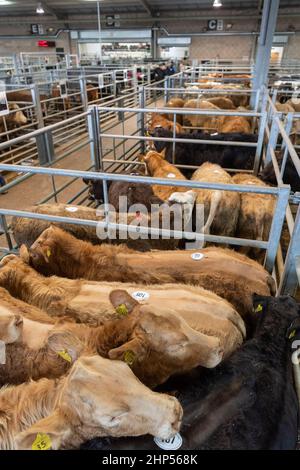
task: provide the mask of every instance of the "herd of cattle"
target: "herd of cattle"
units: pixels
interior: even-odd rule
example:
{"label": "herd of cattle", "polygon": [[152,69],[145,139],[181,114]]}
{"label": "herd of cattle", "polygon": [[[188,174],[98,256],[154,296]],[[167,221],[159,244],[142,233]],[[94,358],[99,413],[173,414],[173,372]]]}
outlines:
{"label": "herd of cattle", "polygon": [[[291,357],[295,341],[300,341],[300,305],[290,296],[276,297],[276,281],[262,266],[264,251],[243,246],[230,250],[226,244],[215,246],[210,244],[196,251],[185,249],[187,240],[168,238],[133,239],[120,236],[113,240],[101,240],[95,227],[70,223],[51,223],[46,220],[13,217],[10,228],[20,253],[5,256],[0,264],[0,449],[158,449],[154,438],[169,439],[179,432],[182,439],[182,449],[295,449],[297,444],[299,403],[295,390]],[[208,117],[205,122],[186,114],[175,123],[176,137],[199,139],[199,144],[177,142],[173,156],[173,143],[168,141],[152,141],[152,148],[139,157],[148,176],[167,179],[171,184],[163,185],[117,181],[108,182],[108,201],[117,211],[117,222],[122,223],[124,212],[128,221],[148,228],[156,214],[160,224],[165,210],[180,205],[193,228],[197,221],[197,204],[204,207],[203,233],[213,235],[261,240],[268,240],[276,201],[274,196],[225,190],[201,189],[172,185],[173,180],[257,186],[276,183],[268,166],[258,178],[247,172],[229,173],[226,169],[248,170],[253,168],[255,147],[201,144],[201,140],[257,142],[248,118]],[[42,204],[29,209],[34,213],[104,222],[106,213],[87,207],[62,204]],[[166,138],[173,136],[174,112],[153,115],[148,129],[151,135]],[[236,109],[249,103],[235,103],[227,96],[202,100],[202,109]],[[85,180],[91,196],[101,205],[104,199],[102,180]],[[292,165],[287,165],[285,177],[291,180],[293,190],[299,190],[299,181],[292,170]],[[156,213],[129,212],[130,206],[142,203],[149,211],[156,205]],[[177,98],[169,107],[188,108],[198,107],[198,101],[179,102]],[[185,133],[182,126],[215,129],[216,135],[201,130]],[[176,164],[197,167],[180,169],[172,163],[175,156]],[[127,196],[127,207],[120,206],[121,196]]]}
{"label": "herd of cattle", "polygon": [[[183,449],[292,449],[296,447],[299,402],[294,388],[291,359],[292,341],[300,338],[300,307],[292,297],[273,297],[276,291],[275,280],[258,262],[236,251],[214,246],[205,247],[196,253],[192,250],[155,250],[142,252],[122,244],[100,242],[94,228],[75,224],[62,224],[16,217],[12,220],[11,229],[20,248],[19,255],[6,255],[0,263],[0,384],[4,386],[0,391],[0,449],[66,449],[82,447],[92,449],[157,449],[153,437],[167,440],[180,431]],[[73,218],[96,220],[100,217],[92,208],[59,204],[35,206],[36,212]],[[161,171],[167,163],[157,152],[151,151],[144,158],[149,172]],[[243,202],[237,192],[226,200],[222,190],[220,197],[224,211],[230,202],[241,210]],[[168,198],[174,188],[164,186],[157,197],[154,184],[151,197]],[[223,173],[222,168],[208,163],[203,165],[205,172],[211,170]],[[202,189],[193,199],[204,198],[209,207],[214,194],[204,197]],[[214,230],[225,230],[225,224],[216,224]],[[272,201],[261,202],[266,212]],[[177,197],[187,194],[184,187]],[[165,241],[158,238],[156,248]]]}

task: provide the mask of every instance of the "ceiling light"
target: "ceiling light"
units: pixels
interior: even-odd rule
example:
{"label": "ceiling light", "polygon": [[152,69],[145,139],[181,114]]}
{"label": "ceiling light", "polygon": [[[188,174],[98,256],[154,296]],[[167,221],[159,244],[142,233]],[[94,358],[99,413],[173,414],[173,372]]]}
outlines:
{"label": "ceiling light", "polygon": [[43,7],[41,3],[39,3],[37,4],[36,13],[39,14],[44,14],[45,12]]}
{"label": "ceiling light", "polygon": [[214,0],[213,7],[221,7],[222,5],[222,4],[221,0]]}
{"label": "ceiling light", "polygon": [[0,5],[10,5],[12,2],[8,0],[0,0]]}

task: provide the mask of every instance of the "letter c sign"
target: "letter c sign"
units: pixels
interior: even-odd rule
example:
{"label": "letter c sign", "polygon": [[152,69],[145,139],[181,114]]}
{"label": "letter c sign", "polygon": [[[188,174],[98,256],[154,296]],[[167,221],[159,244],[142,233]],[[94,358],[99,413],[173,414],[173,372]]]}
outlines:
{"label": "letter c sign", "polygon": [[208,21],[208,29],[211,30],[216,30],[217,28],[217,21],[216,19],[212,19]]}

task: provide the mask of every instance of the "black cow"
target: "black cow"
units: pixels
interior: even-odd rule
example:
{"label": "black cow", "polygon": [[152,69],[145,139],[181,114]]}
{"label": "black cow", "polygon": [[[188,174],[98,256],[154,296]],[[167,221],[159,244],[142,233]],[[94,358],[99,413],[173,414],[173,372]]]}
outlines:
{"label": "black cow", "polygon": [[[210,134],[198,131],[187,134],[176,134],[176,138],[193,139],[199,140],[199,144],[176,142],[175,155],[175,164],[199,166],[207,161],[218,164],[224,168],[232,168],[248,170],[253,169],[255,154],[255,147],[242,147],[232,145],[228,146],[213,144],[202,144],[200,140],[232,141],[257,143],[257,136],[253,134],[227,133]],[[173,142],[154,141],[155,148],[159,153],[166,147],[166,159],[172,164],[173,146]],[[173,138],[173,132],[161,128],[156,128],[151,135],[154,137],[162,137]],[[194,170],[179,168],[188,179],[192,176]]]}
{"label": "black cow", "polygon": [[[223,449],[248,450],[271,449],[295,449],[297,442],[297,435],[299,411],[299,405],[293,382],[291,355],[296,340],[300,341],[300,328],[299,305],[290,295],[276,298],[254,295],[254,311],[257,316],[256,329],[253,338],[248,340],[227,360],[214,369],[198,369],[187,376],[171,380],[168,385],[169,390],[177,390],[177,397],[184,408],[183,423],[180,431],[183,441],[181,449],[206,449],[212,450]],[[105,449],[159,449],[150,436],[135,438],[109,439],[96,439],[84,445],[84,448]]]}
{"label": "black cow", "polygon": [[[127,211],[128,208],[134,204],[143,204],[150,212],[152,203],[160,205],[164,202],[154,194],[151,185],[148,184],[119,181],[107,181],[109,203],[114,207],[117,212],[120,210],[119,199],[122,195],[127,197],[127,207],[122,207],[122,212]],[[104,200],[104,197],[102,180],[83,179],[83,182],[89,186],[89,193],[90,199],[96,200],[98,204],[103,204]]]}
{"label": "black cow", "polygon": [[[300,191],[300,178],[290,156],[289,156],[286,163],[285,171],[283,177],[283,182],[290,185],[293,192]],[[272,185],[277,185],[277,181],[272,161],[266,165],[260,176],[262,180]],[[283,160],[283,155],[281,155],[276,157],[280,168]]]}

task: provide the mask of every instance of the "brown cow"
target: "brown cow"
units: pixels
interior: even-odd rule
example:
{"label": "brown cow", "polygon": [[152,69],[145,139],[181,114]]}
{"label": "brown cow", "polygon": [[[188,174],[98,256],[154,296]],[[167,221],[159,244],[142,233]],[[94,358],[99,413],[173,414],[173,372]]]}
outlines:
{"label": "brown cow", "polygon": [[192,283],[203,287],[212,291],[231,302],[242,317],[252,316],[252,294],[256,292],[268,295],[275,292],[275,286],[273,278],[256,262],[238,253],[220,248],[212,247],[202,249],[196,257],[194,252],[189,250],[181,251],[154,251],[148,254],[125,250],[121,247],[106,245],[94,246],[89,243],[77,240],[69,234],[56,227],[49,227],[30,248],[30,262],[38,271],[47,274],[53,274],[73,279],[84,278],[88,280],[130,282],[150,284],[169,283]]}
{"label": "brown cow", "polygon": [[[111,304],[109,295],[112,289],[126,289],[132,296],[137,295],[139,299],[145,289],[142,285],[133,284],[98,282],[60,278],[55,276],[46,278],[38,273],[20,258],[13,255],[8,255],[1,261],[0,284],[14,296],[47,312],[52,317],[69,316],[77,322],[84,323],[95,326],[103,324],[109,320],[118,319],[119,315]],[[219,338],[225,355],[232,350],[233,345],[240,342],[245,335],[244,322],[230,304],[216,295],[197,286],[190,286],[179,284],[167,284],[163,286],[155,285],[149,285],[142,304],[147,306],[158,315],[163,316],[174,315],[184,322],[193,329],[204,334],[209,330],[211,335]],[[29,252],[22,250],[22,255],[27,257]],[[193,308],[197,303],[197,311]]]}

